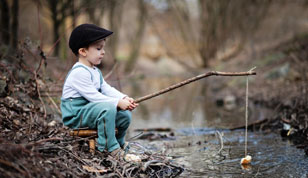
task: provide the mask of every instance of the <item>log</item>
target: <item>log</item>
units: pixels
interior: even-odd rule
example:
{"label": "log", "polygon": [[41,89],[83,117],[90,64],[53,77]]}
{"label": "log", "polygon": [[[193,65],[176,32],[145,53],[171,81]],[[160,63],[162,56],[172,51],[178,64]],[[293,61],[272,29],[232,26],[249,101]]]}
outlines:
{"label": "log", "polygon": [[72,130],[68,133],[72,136],[87,137],[93,136],[97,136],[97,130],[87,129],[89,130]]}
{"label": "log", "polygon": [[190,83],[201,79],[206,77],[213,76],[241,76],[256,75],[256,72],[255,72],[251,70],[247,72],[222,72],[214,71],[208,72],[186,80],[179,83],[173,85],[167,88],[161,90],[155,93],[144,96],[139,98],[135,100],[136,103],[140,103],[144,101],[152,98],[163,94],[175,89],[181,87]]}

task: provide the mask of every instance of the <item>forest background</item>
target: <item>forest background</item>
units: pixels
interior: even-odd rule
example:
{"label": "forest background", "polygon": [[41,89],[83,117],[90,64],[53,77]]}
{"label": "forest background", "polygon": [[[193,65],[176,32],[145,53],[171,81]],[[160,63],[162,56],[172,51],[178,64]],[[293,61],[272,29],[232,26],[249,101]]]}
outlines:
{"label": "forest background", "polygon": [[[40,98],[41,103],[46,103],[52,107],[44,107],[44,117],[51,116],[61,123],[59,105],[63,81],[68,71],[77,60],[68,47],[68,40],[70,33],[75,26],[84,23],[93,23],[115,32],[108,40],[105,58],[100,66],[107,81],[120,90],[136,98],[163,88],[199,73],[211,70],[232,71],[246,71],[256,65],[258,76],[252,79],[250,94],[252,101],[269,103],[271,109],[282,103],[288,105],[298,98],[303,103],[307,102],[307,71],[306,67],[307,61],[306,49],[308,24],[307,17],[308,1],[304,0],[291,1],[287,0],[274,1],[268,0],[237,0],[233,1],[223,0],[216,1],[210,0],[180,0],[176,1],[160,0],[62,0],[58,1],[48,0],[35,1],[1,0],[1,48],[0,52],[2,72],[0,96],[9,96],[20,82],[24,84],[34,80],[35,93],[30,96]],[[218,105],[221,100],[226,103],[230,100],[239,106],[244,94],[244,79],[227,79],[215,80],[200,84],[211,87],[201,87],[197,93],[202,92],[211,95],[207,99]],[[174,99],[181,95],[180,92],[174,96],[165,95],[166,100],[154,100],[140,107],[141,117],[148,118],[151,112],[159,113],[164,106],[169,105],[176,111],[178,100]],[[186,103],[179,106],[187,113],[191,104],[197,96],[187,96]],[[201,120],[206,118],[215,120],[218,116],[213,112],[202,115]],[[213,125],[217,127],[225,127],[230,128],[243,125],[241,120],[237,124]],[[249,119],[253,123],[263,118],[257,117]],[[191,115],[184,114],[183,118],[187,120]],[[170,116],[177,118],[184,113]]]}
{"label": "forest background", "polygon": [[[67,128],[63,127],[61,120],[60,101],[63,83],[66,75],[77,59],[68,47],[68,38],[73,28],[82,23],[92,23],[115,32],[107,39],[106,54],[102,63],[99,67],[108,83],[125,93],[136,98],[152,93],[188,78],[209,71],[241,72],[256,67],[257,75],[249,77],[249,128],[271,132],[278,132],[294,140],[308,153],[308,94],[307,90],[308,78],[308,0],[86,0],[1,0],[0,7],[0,122],[0,159],[12,161],[0,163],[11,168],[7,170],[0,167],[1,174],[8,176],[13,175],[25,175],[24,168],[32,175],[62,175],[81,176],[77,172],[81,170],[80,165],[71,163],[72,158],[69,153],[70,144],[62,148],[58,142],[52,147],[39,145],[52,139],[67,138]],[[246,77],[211,77],[142,103],[133,113],[134,119],[130,129],[155,127],[174,128],[243,128],[245,122],[244,118]],[[32,153],[53,154],[49,149],[55,149],[60,155],[57,159],[57,164],[49,164],[48,158],[32,157]],[[79,149],[78,155],[82,157],[85,152]],[[68,164],[73,171],[67,169]]]}

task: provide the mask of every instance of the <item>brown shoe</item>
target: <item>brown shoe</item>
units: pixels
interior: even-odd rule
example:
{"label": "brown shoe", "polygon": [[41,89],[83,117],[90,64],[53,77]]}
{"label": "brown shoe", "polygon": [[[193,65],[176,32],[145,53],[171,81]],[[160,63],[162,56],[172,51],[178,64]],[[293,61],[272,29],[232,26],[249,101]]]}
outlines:
{"label": "brown shoe", "polygon": [[133,162],[138,163],[136,162],[141,162],[141,158],[139,156],[132,154],[128,154],[123,150],[119,148],[115,150],[110,153],[110,155],[114,158],[118,160],[123,160],[127,162]]}
{"label": "brown shoe", "polygon": [[130,143],[126,142],[122,145],[121,144],[121,148],[126,152],[128,152],[128,151],[130,148],[129,144]]}
{"label": "brown shoe", "polygon": [[117,149],[111,152],[110,153],[111,156],[119,160],[124,158],[125,154],[125,151],[120,148]]}

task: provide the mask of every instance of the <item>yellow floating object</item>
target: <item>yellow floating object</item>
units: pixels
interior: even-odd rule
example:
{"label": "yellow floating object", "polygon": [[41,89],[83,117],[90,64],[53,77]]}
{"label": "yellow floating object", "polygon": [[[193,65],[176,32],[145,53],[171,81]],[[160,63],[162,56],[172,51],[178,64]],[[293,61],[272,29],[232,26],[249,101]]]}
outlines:
{"label": "yellow floating object", "polygon": [[243,170],[247,170],[248,171],[252,169],[252,168],[251,164],[242,164],[241,167]]}
{"label": "yellow floating object", "polygon": [[246,157],[241,159],[241,165],[243,165],[250,164],[250,163],[252,159],[252,157],[248,155]]}

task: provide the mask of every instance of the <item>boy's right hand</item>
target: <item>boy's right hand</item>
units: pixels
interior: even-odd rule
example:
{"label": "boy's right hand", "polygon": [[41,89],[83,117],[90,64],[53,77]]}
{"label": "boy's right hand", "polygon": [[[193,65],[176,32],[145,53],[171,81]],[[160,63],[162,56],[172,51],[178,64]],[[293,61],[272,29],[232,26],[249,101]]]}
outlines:
{"label": "boy's right hand", "polygon": [[128,100],[124,99],[120,99],[117,106],[119,108],[122,110],[126,110],[129,109],[129,108],[131,104]]}

